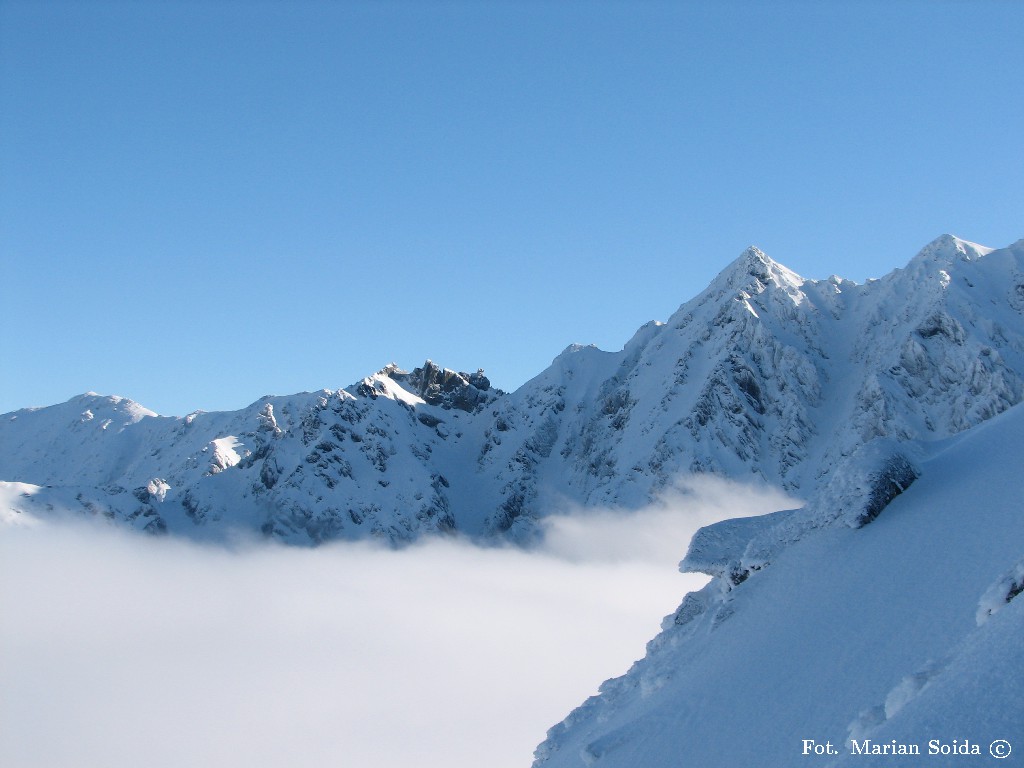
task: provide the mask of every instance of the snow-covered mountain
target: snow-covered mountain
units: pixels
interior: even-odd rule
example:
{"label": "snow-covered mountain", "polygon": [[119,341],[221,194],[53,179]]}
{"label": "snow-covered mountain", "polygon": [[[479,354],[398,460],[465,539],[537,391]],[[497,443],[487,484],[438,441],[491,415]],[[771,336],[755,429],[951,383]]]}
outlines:
{"label": "snow-covered mountain", "polygon": [[[1003,251],[989,251],[944,237],[917,255],[907,269],[861,288],[832,279],[835,312],[819,313],[820,326],[836,330],[804,338],[830,363],[815,361],[822,384],[818,404],[805,397],[811,439],[793,439],[806,453],[778,478],[805,493],[806,506],[759,517],[720,521],[695,534],[680,569],[713,577],[703,590],[686,595],[639,662],[552,728],[536,753],[535,768],[668,766],[815,765],[827,766],[962,765],[966,759],[1022,765],[1024,672],[1016,662],[1024,620],[1024,524],[1019,502],[1024,495],[1024,405],[1020,405],[1020,243]],[[830,306],[819,292],[825,285],[794,281],[793,305]],[[748,300],[761,328],[780,315],[766,310],[763,300]],[[791,321],[790,333],[803,336],[811,321]]]}
{"label": "snow-covered mountain", "polygon": [[917,473],[912,447],[953,436],[1013,407],[1024,394],[1024,241],[997,251],[944,235],[923,249],[905,268],[862,285],[843,279],[805,280],[751,247],[666,322],[647,323],[618,353],[571,345],[544,372],[511,394],[493,388],[482,372],[458,374],[428,362],[408,373],[392,365],[346,389],[263,398],[242,411],[162,417],[129,400],[90,393],[51,407],[22,410],[0,416],[0,479],[7,481],[8,519],[61,509],[103,516],[146,530],[206,538],[251,531],[298,543],[373,536],[396,542],[449,531],[527,541],[537,534],[539,517],[566,503],[629,508],[645,505],[682,472],[714,472],[737,478],[758,477],[808,500],[833,498],[836,514],[857,525],[870,518],[886,492],[871,502],[850,493],[899,468],[905,479]]}
{"label": "snow-covered mountain", "polygon": [[805,280],[751,247],[666,322],[647,323],[618,353],[571,345],[541,374],[511,394],[493,388],[483,373],[457,373],[428,362],[408,373],[392,365],[345,389],[262,399],[241,411],[162,417],[127,399],[87,393],[62,404],[0,416],[0,523],[25,524],[51,514],[90,515],[140,529],[203,538],[256,534],[301,544],[372,537],[395,543],[448,532],[528,543],[542,531],[541,518],[568,505],[640,509],[688,473],[710,472],[741,480],[760,479],[806,501],[802,508],[715,523],[695,535],[681,568],[711,576],[705,589],[685,596],[641,660],[553,728],[536,752],[536,768],[766,765],[872,766],[961,764],[965,754],[1012,754],[999,765],[1022,764],[1024,673],[1016,662],[1024,619],[1024,521],[1018,500],[1024,496],[1024,240],[997,251],[944,235],[926,247],[904,268],[860,286],[844,279]]}

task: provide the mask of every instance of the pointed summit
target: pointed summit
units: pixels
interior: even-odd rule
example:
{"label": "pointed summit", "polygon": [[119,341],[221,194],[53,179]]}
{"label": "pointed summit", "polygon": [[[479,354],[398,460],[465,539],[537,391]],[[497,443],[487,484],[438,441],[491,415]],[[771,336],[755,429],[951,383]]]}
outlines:
{"label": "pointed summit", "polygon": [[757,292],[772,284],[784,288],[799,288],[805,281],[801,276],[770,258],[761,250],[754,246],[750,246],[715,278],[712,285],[720,288],[741,289],[752,289]]}
{"label": "pointed summit", "polygon": [[936,238],[922,249],[910,262],[910,266],[919,263],[939,263],[943,265],[950,265],[958,261],[972,261],[990,253],[994,249],[965,240],[950,234],[943,234]]}
{"label": "pointed summit", "polygon": [[735,263],[740,266],[749,274],[764,282],[768,282],[771,278],[772,268],[780,266],[769,257],[760,249],[753,245],[745,249]]}

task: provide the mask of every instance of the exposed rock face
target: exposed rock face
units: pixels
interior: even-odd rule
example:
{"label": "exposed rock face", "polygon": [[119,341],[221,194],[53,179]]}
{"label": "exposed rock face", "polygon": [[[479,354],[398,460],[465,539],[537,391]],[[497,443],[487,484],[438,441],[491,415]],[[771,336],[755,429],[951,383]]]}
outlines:
{"label": "exposed rock face", "polygon": [[877,472],[871,475],[871,485],[862,512],[856,516],[855,523],[857,527],[868,524],[878,517],[891,501],[906,490],[919,476],[919,470],[904,456],[894,453]]}
{"label": "exposed rock face", "polygon": [[[1024,385],[1024,241],[995,252],[945,235],[921,251],[906,267],[862,286],[837,277],[807,281],[755,249],[749,249],[665,322],[648,323],[617,353],[574,344],[557,357],[549,368],[512,394],[493,388],[484,373],[455,372],[429,362],[407,373],[392,365],[346,389],[264,398],[242,411],[161,418],[126,399],[86,395],[57,406],[7,414],[0,423],[0,479],[73,488],[83,501],[72,503],[140,526],[157,516],[169,532],[208,536],[241,529],[300,543],[371,536],[397,542],[449,531],[530,541],[553,499],[626,508],[644,505],[683,472],[712,472],[738,478],[758,477],[809,500],[844,482],[862,483],[847,466],[878,440],[896,457],[904,443],[942,439],[976,425],[1020,402]],[[905,487],[911,472],[893,470],[890,484],[863,485],[868,505],[842,519],[855,526],[871,519],[893,488]],[[168,487],[136,516],[141,501],[116,489],[146,487],[156,477]]]}
{"label": "exposed rock face", "polygon": [[406,373],[391,365],[385,371],[389,377],[406,386],[430,405],[435,405],[447,410],[454,408],[467,412],[477,411],[489,402],[502,394],[501,390],[492,390],[488,379],[481,368],[473,374],[443,369],[428,359],[421,368],[416,368],[410,373]]}

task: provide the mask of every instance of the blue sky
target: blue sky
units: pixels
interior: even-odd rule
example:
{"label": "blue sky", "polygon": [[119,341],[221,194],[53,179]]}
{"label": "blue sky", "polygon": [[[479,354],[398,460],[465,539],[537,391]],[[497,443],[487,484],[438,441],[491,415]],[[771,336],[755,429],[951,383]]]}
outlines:
{"label": "blue sky", "polygon": [[1024,4],[1012,2],[686,3],[22,3],[0,1],[0,344],[0,411],[58,402],[86,390],[126,395],[166,415],[241,407],[265,394],[345,386],[392,361],[411,369],[428,357],[449,368],[486,371],[496,385],[511,390],[539,372],[570,342],[619,349],[647,319],[664,319],[751,243],[808,278],[839,274],[860,281],[903,265],[920,247],[944,231],[996,247],[1024,238],[1024,46]]}

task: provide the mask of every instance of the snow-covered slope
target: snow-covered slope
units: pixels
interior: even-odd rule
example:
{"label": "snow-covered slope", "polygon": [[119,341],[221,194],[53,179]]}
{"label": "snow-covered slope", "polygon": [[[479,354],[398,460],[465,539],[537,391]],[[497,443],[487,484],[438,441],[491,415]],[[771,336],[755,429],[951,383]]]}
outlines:
{"label": "snow-covered slope", "polygon": [[[1014,753],[998,765],[1020,765],[1024,727],[1024,668],[1017,662],[1024,623],[1024,600],[1015,600],[1024,583],[1024,519],[1019,502],[1024,495],[1024,406],[1018,406],[982,425],[947,440],[919,446],[919,478],[860,529],[843,525],[831,509],[812,504],[802,510],[716,524],[698,533],[682,566],[715,576],[704,590],[686,596],[676,615],[666,617],[661,634],[649,644],[648,654],[623,677],[604,683],[600,692],[553,729],[538,750],[536,765],[544,768],[666,766],[818,765],[829,766],[959,765],[971,761],[955,749],[978,750],[987,765],[992,741],[1009,740]],[[755,568],[737,570],[755,540],[777,542],[773,556]],[[878,751],[892,746],[919,749],[921,757],[898,757]],[[829,743],[835,754],[814,754]]]}
{"label": "snow-covered slope", "polygon": [[[645,324],[619,353],[572,345],[538,376],[510,395],[492,388],[483,373],[456,373],[428,363],[408,373],[391,366],[346,389],[262,399],[242,411],[159,418],[131,401],[88,394],[63,404],[0,415],[0,479],[42,487],[17,503],[16,509],[87,511],[142,528],[202,537],[241,532],[271,535],[295,543],[373,536],[396,542],[449,530],[528,541],[539,531],[538,519],[564,503],[630,508],[645,505],[683,472],[714,472],[741,479],[753,474],[804,499],[847,495],[893,462],[913,464],[900,445],[944,439],[1008,409],[1024,395],[1024,241],[996,251],[943,235],[914,257],[906,268],[861,286],[839,278],[805,280],[751,247],[664,323]],[[844,509],[853,521],[867,510]]]}

